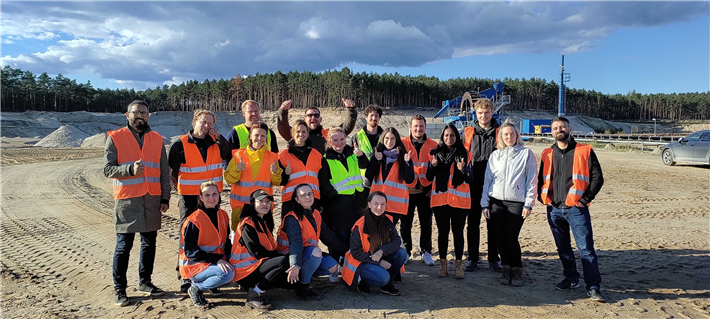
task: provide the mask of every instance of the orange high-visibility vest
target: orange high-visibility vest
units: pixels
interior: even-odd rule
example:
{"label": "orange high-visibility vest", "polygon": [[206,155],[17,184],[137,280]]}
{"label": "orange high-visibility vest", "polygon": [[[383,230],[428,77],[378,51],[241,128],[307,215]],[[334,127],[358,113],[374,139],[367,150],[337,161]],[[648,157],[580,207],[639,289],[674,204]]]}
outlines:
{"label": "orange high-visibility vest", "polygon": [[[410,155],[413,163],[414,167],[415,174],[418,179],[420,184],[425,187],[432,183],[426,179],[426,173],[428,165],[432,158],[430,154],[431,150],[435,149],[438,145],[435,141],[429,138],[428,137],[418,153],[416,149],[411,141],[411,135],[402,139],[403,144],[404,144],[407,151],[411,151]],[[416,181],[414,184],[416,185]]]}
{"label": "orange high-visibility vest", "polygon": [[[354,258],[349,249],[345,255],[341,276],[346,283],[350,286],[353,286],[358,283],[355,279],[357,274],[359,277],[361,262]],[[369,252],[370,248],[370,244],[369,235],[364,233],[364,223],[365,217],[361,217],[353,226],[352,231],[357,227],[361,242],[363,251]],[[400,274],[405,272],[404,264],[400,269]],[[392,222],[392,217],[388,215],[387,216]]]}
{"label": "orange high-visibility vest", "polygon": [[376,179],[372,183],[370,193],[374,193],[376,191],[381,191],[387,195],[386,212],[404,215],[407,215],[409,200],[409,194],[408,187],[411,186],[399,178],[399,162],[395,161],[392,165],[386,180],[382,176],[382,170],[378,166],[378,174]]}
{"label": "orange high-visibility vest", "polygon": [[[229,262],[234,266],[235,274],[233,281],[238,281],[246,277],[259,267],[259,266],[266,258],[257,259],[249,253],[246,247],[242,245],[239,241],[242,235],[242,232],[245,225],[249,225],[258,230],[252,218],[250,217],[245,217],[239,224],[233,236],[231,256],[230,257]],[[258,232],[259,243],[268,250],[272,251],[276,249],[276,243],[272,234],[266,228],[265,232]]]}
{"label": "orange high-visibility vest", "polygon": [[[450,172],[447,190],[446,192],[437,192],[435,186],[432,187],[431,200],[431,207],[437,207],[447,205],[456,208],[467,209],[471,209],[471,197],[469,184],[465,182],[460,185],[456,188],[453,187],[453,176],[456,163],[451,163]],[[469,151],[468,156],[467,165],[472,159],[472,155]],[[436,176],[433,182],[434,184],[436,181]]]}
{"label": "orange high-visibility vest", "polygon": [[179,253],[179,271],[182,278],[190,278],[203,271],[212,264],[204,262],[194,262],[186,257],[184,250],[184,233],[189,221],[195,225],[199,230],[198,245],[201,250],[208,253],[219,254],[224,254],[224,244],[228,238],[229,234],[229,216],[225,210],[218,209],[218,229],[216,229],[210,219],[204,211],[198,208],[195,212],[189,215],[181,227]]}
{"label": "orange high-visibility vest", "polygon": [[[464,146],[469,153],[471,152],[471,147],[473,140],[473,136],[475,135],[475,131],[474,127],[465,127],[464,132]],[[497,142],[497,138],[500,128],[499,126],[496,130],[494,140],[494,148]],[[492,119],[492,121],[494,120],[496,119]]]}
{"label": "orange high-visibility vest", "polygon": [[143,147],[141,148],[132,133],[126,126],[120,129],[107,132],[108,137],[112,139],[117,151],[118,165],[132,164],[141,158],[145,167],[143,175],[137,176],[133,176],[113,179],[113,192],[115,200],[133,198],[142,196],[147,193],[151,195],[161,195],[160,172],[160,167],[161,149],[163,146],[163,140],[161,135],[156,132],[152,131],[145,133],[143,139]]}
{"label": "orange high-visibility vest", "polygon": [[303,183],[309,184],[313,190],[314,198],[320,199],[318,173],[321,168],[321,164],[322,154],[315,149],[311,149],[310,153],[305,165],[294,155],[288,152],[288,148],[279,152],[279,159],[283,167],[287,167],[290,163],[292,170],[286,185],[281,187],[282,195],[282,203],[291,200],[295,187]]}
{"label": "orange high-visibility vest", "polygon": [[241,161],[246,164],[246,168],[241,174],[240,180],[231,186],[230,203],[233,210],[238,207],[241,208],[245,204],[250,202],[250,197],[251,193],[258,189],[264,189],[268,194],[273,196],[273,192],[271,182],[271,177],[270,164],[279,159],[276,153],[266,150],[259,173],[257,176],[256,180],[253,179],[247,149],[238,149],[234,154],[235,161],[238,161],[241,157]]}
{"label": "orange high-visibility vest", "polygon": [[[303,247],[318,247],[319,239],[321,231],[321,215],[317,209],[313,209],[313,215],[316,225],[316,229],[313,228],[311,224],[305,216],[303,219],[299,220],[295,213],[292,211],[287,214],[283,220],[287,217],[292,216],[298,220],[301,228],[301,234],[303,243]],[[283,230],[284,222],[282,222],[279,228],[276,240],[277,242],[277,251],[283,255],[287,255],[289,251],[289,240],[286,232]]]}
{"label": "orange high-visibility vest", "polygon": [[328,137],[329,137],[328,132],[329,134],[329,129],[322,129],[321,132],[322,130],[322,134],[326,141],[327,141]]}
{"label": "orange high-visibility vest", "polygon": [[223,189],[222,161],[218,144],[211,145],[207,151],[207,162],[203,161],[202,157],[195,143],[189,143],[187,134],[180,137],[184,150],[186,163],[181,165],[179,170],[177,190],[178,194],[185,195],[200,195],[199,186],[204,182],[210,180],[216,182],[220,193]]}
{"label": "orange high-visibility vest", "polygon": [[[565,205],[571,207],[576,205],[584,193],[590,182],[590,176],[589,160],[592,148],[590,145],[578,143],[575,145],[572,173],[572,185],[565,200]],[[541,155],[541,160],[543,167],[544,178],[540,196],[542,200],[543,204],[547,205],[551,203],[551,199],[548,194],[551,183],[552,165],[553,152],[552,148],[546,148]]]}

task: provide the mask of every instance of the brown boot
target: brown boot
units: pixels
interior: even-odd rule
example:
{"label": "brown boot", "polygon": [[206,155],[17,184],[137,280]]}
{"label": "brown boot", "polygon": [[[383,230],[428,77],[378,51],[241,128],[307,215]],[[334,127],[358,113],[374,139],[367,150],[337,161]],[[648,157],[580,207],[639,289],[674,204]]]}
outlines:
{"label": "brown boot", "polygon": [[445,259],[439,259],[440,267],[438,274],[438,278],[442,278],[447,276],[447,260]]}
{"label": "brown boot", "polygon": [[463,279],[464,277],[464,271],[463,260],[455,260],[455,273],[454,278],[457,279]]}
{"label": "brown boot", "polygon": [[258,309],[265,310],[270,308],[271,304],[267,302],[265,298],[252,289],[249,289],[246,300],[245,305],[254,309]]}
{"label": "brown boot", "polygon": [[510,266],[508,265],[503,265],[502,268],[503,268],[501,277],[500,278],[500,283],[503,285],[510,285],[511,278],[512,274],[511,271],[512,271]]}
{"label": "brown boot", "polygon": [[511,271],[511,281],[510,286],[520,287],[524,285],[524,283],[522,275],[522,268],[520,267],[513,267]]}

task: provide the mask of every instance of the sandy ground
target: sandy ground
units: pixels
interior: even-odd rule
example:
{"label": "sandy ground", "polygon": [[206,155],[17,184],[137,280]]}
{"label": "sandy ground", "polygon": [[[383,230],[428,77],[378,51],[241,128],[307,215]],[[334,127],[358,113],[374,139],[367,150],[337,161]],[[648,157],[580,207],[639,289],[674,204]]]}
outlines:
{"label": "sandy ground", "polygon": [[[177,197],[173,197],[170,210],[163,216],[163,228],[159,233],[153,282],[167,291],[164,297],[150,298],[137,295],[137,264],[139,243],[134,247],[128,274],[130,305],[122,308],[113,307],[111,268],[115,237],[113,230],[111,182],[102,175],[101,149],[42,149],[22,147],[28,140],[2,139],[2,196],[0,222],[1,284],[0,309],[4,318],[218,318],[246,317],[327,318],[438,318],[443,317],[466,318],[491,317],[510,318],[533,317],[572,318],[597,317],[710,318],[710,171],[707,167],[664,166],[656,154],[597,150],[607,182],[591,208],[596,246],[608,304],[590,302],[582,288],[570,291],[556,291],[553,286],[562,278],[562,270],[543,207],[537,206],[523,227],[521,237],[526,286],[519,288],[498,285],[498,274],[486,268],[485,228],[482,224],[481,271],[466,274],[466,279],[436,278],[437,268],[424,265],[417,253],[407,266],[400,288],[403,296],[393,297],[376,294],[362,295],[348,292],[342,284],[330,284],[324,277],[314,281],[315,289],[325,298],[318,302],[304,302],[295,298],[292,292],[275,289],[266,293],[276,309],[264,313],[244,307],[245,293],[233,287],[222,289],[227,293],[220,297],[208,297],[213,307],[203,310],[193,306],[186,294],[180,294],[174,268],[177,257],[178,227]],[[530,147],[539,155],[545,145],[535,144]],[[391,119],[393,123],[406,122],[405,116]],[[415,220],[415,247],[418,242],[418,224]],[[453,258],[453,244],[450,238],[449,259]],[[437,229],[434,225],[435,256]]]}

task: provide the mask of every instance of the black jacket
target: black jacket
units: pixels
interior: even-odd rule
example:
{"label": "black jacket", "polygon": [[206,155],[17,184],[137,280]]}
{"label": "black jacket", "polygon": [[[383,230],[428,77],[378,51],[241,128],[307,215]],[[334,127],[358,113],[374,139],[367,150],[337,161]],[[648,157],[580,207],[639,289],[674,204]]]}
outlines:
{"label": "black jacket", "polygon": [[[548,191],[548,196],[551,200],[552,205],[558,208],[569,208],[564,203],[567,196],[568,192],[572,185],[572,172],[574,160],[574,154],[576,143],[571,136],[570,141],[566,149],[563,150],[558,147],[556,143],[552,145],[552,172],[550,189]],[[590,153],[589,163],[590,173],[590,183],[579,202],[586,205],[591,202],[602,188],[604,182],[603,175],[600,164],[593,150]],[[541,197],[541,190],[544,180],[544,167],[541,163],[539,170],[538,179],[538,200],[542,202]]]}
{"label": "black jacket", "polygon": [[475,194],[479,197],[481,196],[484,180],[485,172],[490,155],[496,150],[496,130],[499,126],[498,122],[493,118],[491,121],[491,127],[487,129],[480,127],[477,120],[472,124],[475,131],[471,144],[470,151],[472,155],[473,163],[472,167],[474,179],[470,186],[471,193]]}
{"label": "black jacket", "polygon": [[[296,217],[288,216],[282,221],[284,225],[283,229],[286,233],[289,241],[289,254],[288,252],[290,266],[296,266],[301,267],[303,260],[303,253],[304,249],[300,224]],[[337,256],[344,255],[347,250],[347,246],[339,240],[331,230],[327,226],[323,220],[321,220],[321,231],[319,240],[323,242],[327,246],[331,255],[335,255]],[[310,222],[314,229],[316,229],[316,223],[314,218],[312,212],[304,213],[304,217]]]}
{"label": "black jacket", "polygon": [[[350,242],[350,252],[355,259],[363,263],[375,264],[379,264],[379,262],[373,261],[368,251],[363,251],[363,247],[359,229],[357,227],[353,229]],[[381,246],[378,248],[383,251],[383,256],[388,256],[398,251],[402,243],[401,237],[397,231],[395,226],[388,218],[389,236],[390,240],[388,243]],[[363,231],[363,233],[370,235],[366,227]]]}
{"label": "black jacket", "polygon": [[[221,259],[228,260],[231,253],[231,242],[228,235],[226,238],[224,249],[224,254],[209,253],[202,250],[198,247],[199,232],[199,228],[192,223],[188,221],[183,234],[184,238],[184,250],[186,257],[195,262],[202,262],[216,264]],[[201,207],[202,209],[210,219],[214,227],[218,230],[218,217],[217,213],[219,208],[208,209]]]}
{"label": "black jacket", "polygon": [[248,224],[245,224],[242,230],[241,236],[239,240],[239,243],[244,246],[251,255],[258,259],[281,256],[276,250],[267,250],[260,242],[259,237],[259,233],[272,232],[272,229],[269,229],[265,220],[256,216],[248,216],[247,218],[251,218],[258,229]]}

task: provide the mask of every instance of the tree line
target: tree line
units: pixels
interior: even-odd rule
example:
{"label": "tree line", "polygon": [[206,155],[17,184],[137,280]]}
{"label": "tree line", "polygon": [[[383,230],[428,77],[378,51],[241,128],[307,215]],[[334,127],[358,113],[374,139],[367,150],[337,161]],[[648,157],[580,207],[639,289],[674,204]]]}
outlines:
{"label": "tree line", "polygon": [[[283,100],[293,99],[293,107],[314,106],[318,107],[339,106],[341,97],[352,98],[361,109],[370,103],[386,107],[427,107],[440,108],[443,101],[460,96],[466,91],[488,89],[501,80],[473,78],[454,78],[442,81],[436,77],[402,75],[398,74],[356,73],[345,67],[340,70],[317,73],[291,71],[287,73],[278,72],[245,76],[238,75],[231,79],[195,80],[143,90],[94,88],[90,82],[79,83],[60,74],[51,78],[46,72],[39,75],[6,66],[2,70],[0,100],[2,111],[25,111],[30,110],[63,112],[78,111],[101,112],[123,112],[130,101],[140,99],[149,102],[152,111],[190,111],[201,108],[217,111],[237,111],[244,100],[250,99],[258,101],[265,110],[276,110]],[[653,118],[671,120],[710,120],[710,91],[706,92],[662,94],[642,94],[634,92],[612,95],[585,89],[567,89],[567,112],[597,117],[609,120],[649,120]],[[511,96],[511,103],[506,110],[557,110],[559,84],[536,78],[524,79],[504,78],[504,93]]]}

